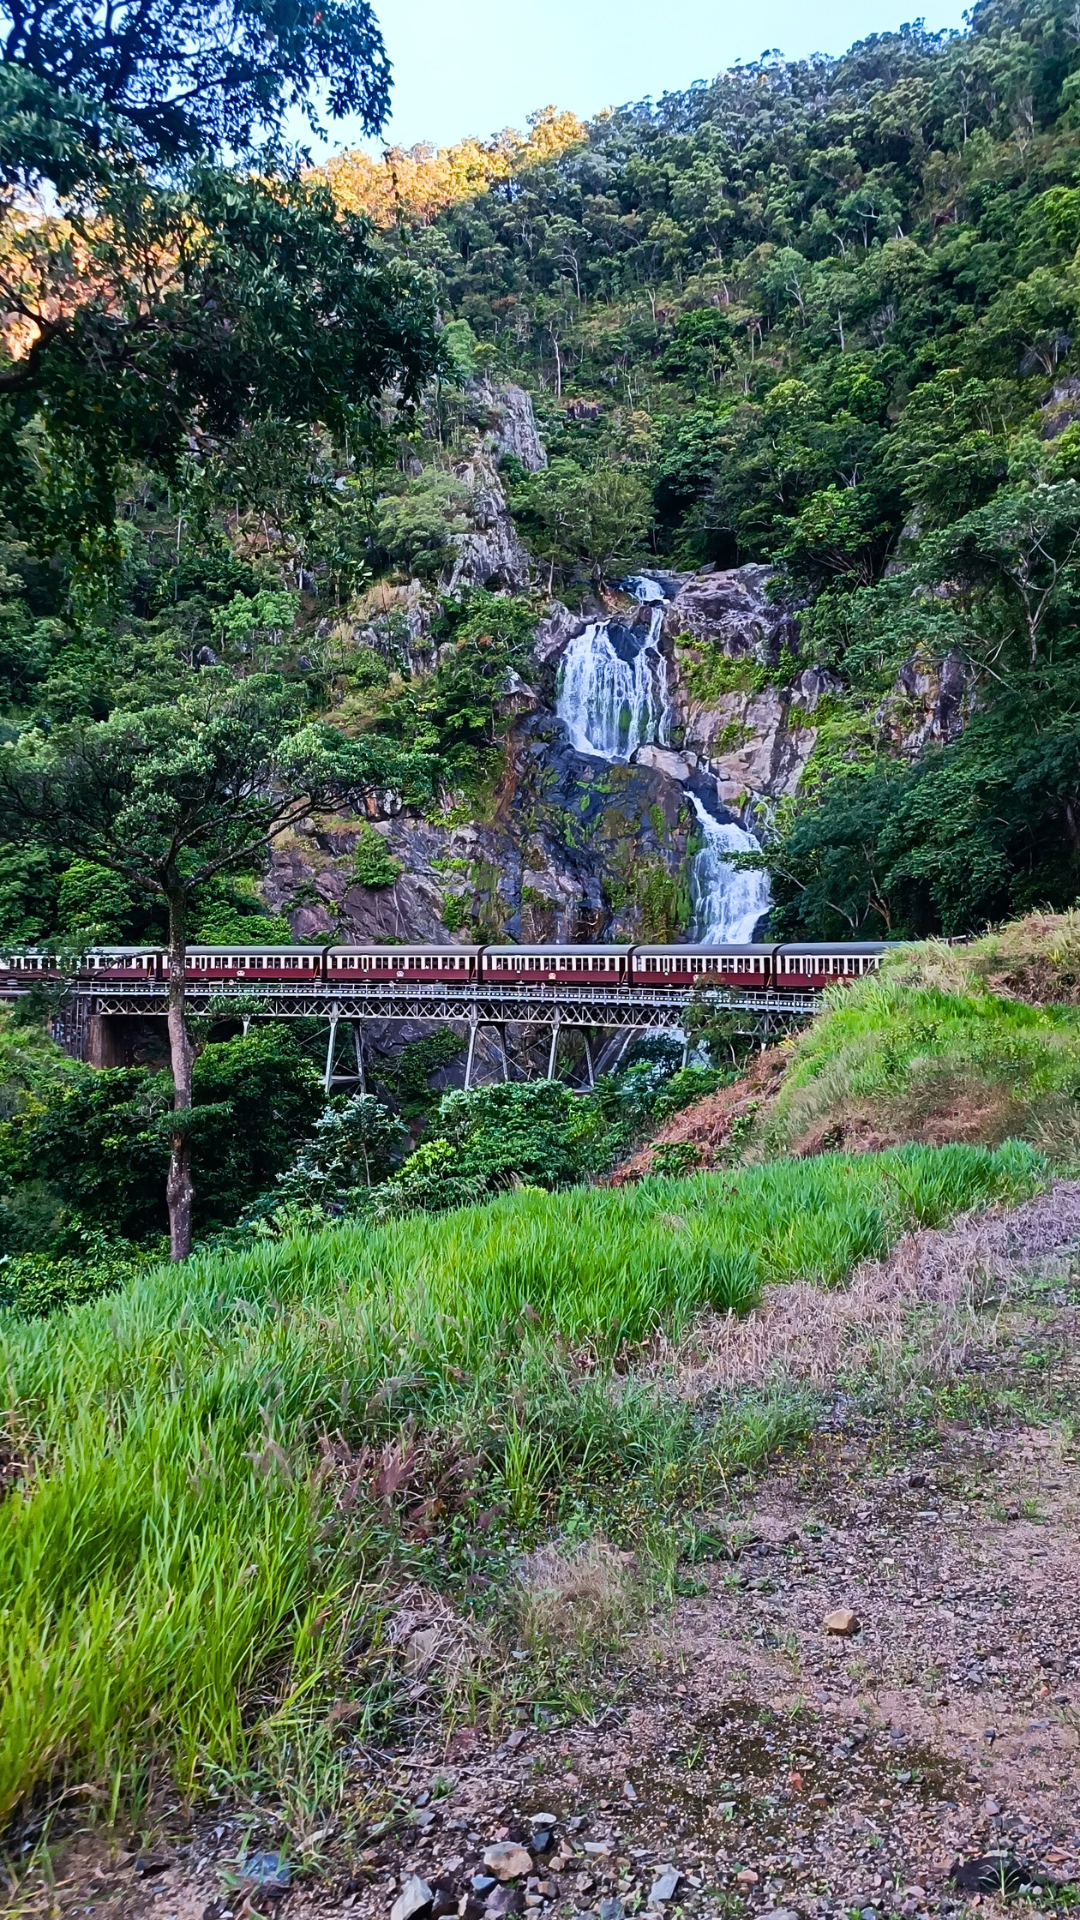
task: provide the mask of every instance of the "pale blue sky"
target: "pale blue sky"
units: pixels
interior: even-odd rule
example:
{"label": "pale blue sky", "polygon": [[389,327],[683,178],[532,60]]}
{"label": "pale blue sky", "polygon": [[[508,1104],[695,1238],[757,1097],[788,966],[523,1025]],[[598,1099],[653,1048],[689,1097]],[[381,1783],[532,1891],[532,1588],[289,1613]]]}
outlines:
{"label": "pale blue sky", "polygon": [[[404,147],[425,139],[444,146],[469,134],[485,137],[504,126],[523,127],[529,112],[550,102],[588,117],[603,108],[683,88],[737,61],[754,59],[773,46],[794,59],[814,52],[841,53],[854,39],[896,26],[905,17],[902,0],[834,0],[827,9],[798,0],[747,0],[747,4],[710,4],[708,0],[374,0],[394,70],[393,117],[385,137]],[[925,23],[934,29],[961,25],[959,0],[928,0]],[[330,149],[359,144],[359,129],[343,121],[331,127]]]}

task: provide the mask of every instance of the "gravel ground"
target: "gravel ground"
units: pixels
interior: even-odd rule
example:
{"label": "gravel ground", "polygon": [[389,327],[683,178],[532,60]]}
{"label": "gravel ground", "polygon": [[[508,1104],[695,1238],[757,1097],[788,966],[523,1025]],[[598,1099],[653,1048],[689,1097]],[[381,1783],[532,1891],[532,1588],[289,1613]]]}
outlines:
{"label": "gravel ground", "polygon": [[[625,1913],[701,1916],[932,1916],[974,1902],[995,1911],[998,1894],[961,1892],[949,1876],[958,1861],[1005,1853],[1043,1881],[1036,1904],[1062,1909],[1080,1901],[1080,1459],[1069,1424],[1080,1384],[1080,1291],[1074,1261],[1044,1257],[1055,1238],[1050,1199],[991,1231],[997,1249],[1044,1256],[1024,1297],[983,1306],[951,1349],[941,1339],[942,1287],[936,1290],[937,1399],[877,1410],[841,1394],[808,1448],[744,1481],[736,1504],[702,1524],[709,1559],[682,1569],[682,1598],[627,1646],[625,1685],[589,1719],[549,1732],[520,1728],[498,1745],[479,1727],[406,1754],[365,1755],[357,1792],[381,1791],[391,1812],[345,1861],[330,1835],[318,1869],[297,1870],[288,1892],[235,1884],[241,1828],[229,1815],[188,1826],[166,1808],[142,1846],[95,1832],[74,1833],[54,1857],[52,1883],[31,1875],[17,1899],[22,1912],[152,1920],[242,1920],[253,1911],[316,1920],[347,1912],[363,1920],[407,1920],[413,1875],[433,1898],[417,1913],[495,1920],[504,1912],[617,1920]],[[906,1272],[970,1265],[970,1228],[908,1244]],[[502,1884],[483,1861],[490,1845],[525,1845],[531,1869]],[[1075,1243],[1080,1188],[1058,1188],[1059,1240]],[[855,1618],[848,1633],[826,1630],[825,1617],[847,1608]]]}

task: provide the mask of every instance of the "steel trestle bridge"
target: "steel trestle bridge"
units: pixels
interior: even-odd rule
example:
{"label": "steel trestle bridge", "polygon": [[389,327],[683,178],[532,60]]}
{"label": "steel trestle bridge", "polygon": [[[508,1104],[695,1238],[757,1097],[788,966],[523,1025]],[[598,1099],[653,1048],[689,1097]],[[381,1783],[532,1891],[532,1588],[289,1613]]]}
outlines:
{"label": "steel trestle bridge", "polygon": [[[252,1019],[325,1021],[329,1027],[324,1086],[365,1086],[364,1025],[389,1022],[427,1022],[462,1026],[467,1030],[466,1087],[471,1086],[478,1033],[483,1028],[499,1036],[503,1077],[509,1078],[506,1027],[542,1030],[548,1041],[548,1077],[554,1077],[560,1036],[565,1031],[583,1034],[589,1086],[596,1078],[589,1034],[606,1034],[615,1045],[614,1064],[635,1037],[666,1033],[686,1043],[685,1016],[692,1003],[743,1017],[736,1030],[764,1039],[801,1023],[816,1012],[820,1003],[817,994],[714,988],[698,993],[681,988],[532,983],[512,985],[357,981],[346,985],[311,982],[188,982],[186,1008],[194,1017],[236,1019],[246,1028]],[[167,982],[108,985],[83,976],[72,983],[67,1007],[55,1023],[56,1037],[83,1052],[90,1022],[122,1018],[163,1019],[167,1011]],[[339,1061],[341,1027],[352,1030],[352,1064],[343,1071]]]}

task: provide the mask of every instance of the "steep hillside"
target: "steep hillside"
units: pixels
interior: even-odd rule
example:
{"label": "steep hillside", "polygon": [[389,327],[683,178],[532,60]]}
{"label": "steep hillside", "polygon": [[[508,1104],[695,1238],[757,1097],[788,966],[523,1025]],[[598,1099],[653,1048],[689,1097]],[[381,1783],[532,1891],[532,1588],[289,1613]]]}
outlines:
{"label": "steep hillside", "polygon": [[837,1148],[872,1152],[904,1142],[997,1144],[1009,1137],[1029,1140],[1065,1170],[1080,1164],[1077,1100],[1080,1090],[1080,1014],[1077,1010],[1080,921],[1075,911],[1063,916],[1038,915],[1006,926],[968,945],[949,947],[934,942],[900,949],[886,957],[879,975],[829,993],[824,1010],[801,1035],[757,1056],[739,1079],[674,1117],[618,1171],[619,1182],[651,1170],[680,1171],[782,1154],[809,1155]]}
{"label": "steep hillside", "polygon": [[[8,726],[63,725],[187,693],[216,674],[270,673],[302,709],[365,745],[338,806],[304,826],[277,862],[268,897],[299,933],[333,925],[403,938],[435,930],[680,933],[725,921],[703,907],[692,863],[714,826],[750,828],[764,844],[776,934],[951,934],[1077,894],[1080,758],[1073,700],[1080,522],[1077,458],[1080,189],[1077,41],[1049,0],[982,0],[963,34],[882,33],[832,60],[765,62],[584,125],[547,109],[527,134],[378,162],[346,156],[275,203],[293,238],[272,240],[281,267],[348,240],[356,300],[388,301],[402,367],[351,416],[321,361],[318,389],[267,388],[242,418],[232,398],[211,433],[176,386],[167,433],[187,419],[184,457],[120,412],[81,480],[75,427],[20,400],[5,539],[2,687]],[[574,724],[561,664],[584,624],[601,622],[623,667],[640,681],[651,615],[618,593],[633,572],[646,573],[668,602],[655,649],[667,686],[635,736],[603,750],[633,707],[610,675],[588,727]],[[61,886],[68,859],[47,838],[0,856],[0,940],[68,936],[84,924]],[[27,288],[69,281],[70,243],[64,223],[8,238]],[[118,235],[94,270],[138,306],[137,244]],[[94,927],[140,935],[149,908],[98,888]],[[193,930],[261,913],[250,884],[197,910]],[[25,381],[28,338],[11,322],[6,350]],[[390,863],[352,858],[372,844],[364,819],[389,841]],[[41,491],[40,435],[62,483]],[[376,216],[374,239],[346,224],[358,207]]]}

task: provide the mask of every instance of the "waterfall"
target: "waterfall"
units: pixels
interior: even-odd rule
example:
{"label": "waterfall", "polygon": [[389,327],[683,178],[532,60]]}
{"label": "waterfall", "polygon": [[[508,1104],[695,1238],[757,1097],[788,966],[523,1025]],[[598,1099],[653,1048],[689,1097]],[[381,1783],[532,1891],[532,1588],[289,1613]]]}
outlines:
{"label": "waterfall", "polygon": [[560,665],[556,708],[577,751],[612,761],[628,762],[637,747],[647,743],[666,743],[670,712],[666,662],[659,645],[665,596],[658,580],[639,575],[629,582],[635,598],[651,608],[648,629],[629,628],[614,620],[592,623],[567,646]]}
{"label": "waterfall", "polygon": [[[627,627],[617,620],[594,622],[567,645],[559,666],[556,708],[577,752],[616,762],[628,762],[639,745],[668,743],[672,710],[666,660],[660,648],[665,595],[660,581],[644,574],[628,581],[637,602],[650,608],[648,629]],[[688,795],[705,838],[691,864],[692,938],[702,944],[745,944],[771,904],[768,876],[762,871],[740,871],[731,865],[730,854],[754,849],[758,842],[739,827],[716,821],[693,792]]]}
{"label": "waterfall", "polygon": [[752,941],[756,923],[768,912],[771,902],[768,874],[761,870],[741,870],[731,865],[730,854],[756,850],[757,841],[737,825],[717,822],[694,793],[690,799],[705,837],[703,846],[694,857],[690,873],[690,888],[693,913],[692,938],[699,943],[741,945]]}

